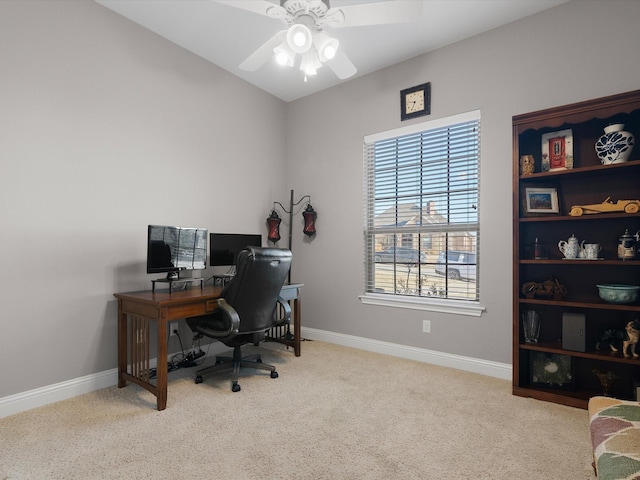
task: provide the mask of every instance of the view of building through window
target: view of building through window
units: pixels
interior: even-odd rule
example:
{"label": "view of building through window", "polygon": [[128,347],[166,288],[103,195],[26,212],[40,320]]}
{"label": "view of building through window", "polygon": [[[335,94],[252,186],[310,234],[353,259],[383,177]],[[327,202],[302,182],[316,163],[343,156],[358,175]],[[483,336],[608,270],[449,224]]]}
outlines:
{"label": "view of building through window", "polygon": [[422,125],[424,129],[407,133],[395,131],[387,137],[380,135],[373,139],[365,139],[366,211],[365,217],[366,293],[375,293],[478,301],[478,282],[479,216],[478,206],[479,140],[479,113],[474,111],[473,118],[451,118],[432,127],[432,121]]}

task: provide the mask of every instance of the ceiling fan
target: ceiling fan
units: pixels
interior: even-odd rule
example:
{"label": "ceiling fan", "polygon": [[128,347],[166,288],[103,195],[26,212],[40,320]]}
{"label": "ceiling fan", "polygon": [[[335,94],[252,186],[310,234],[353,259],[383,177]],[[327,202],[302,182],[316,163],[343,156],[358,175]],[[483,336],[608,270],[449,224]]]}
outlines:
{"label": "ceiling fan", "polygon": [[317,69],[325,64],[341,79],[346,79],[356,74],[357,70],[342,48],[339,48],[339,41],[325,32],[324,27],[337,28],[409,22],[422,15],[422,0],[401,1],[392,0],[353,4],[331,9],[330,0],[280,0],[280,6],[265,0],[216,0],[221,3],[282,21],[288,27],[278,32],[255,51],[238,66],[243,70],[256,71],[274,56],[278,64],[291,67],[296,62],[296,55],[300,55],[299,67],[304,73],[304,79],[317,73]]}

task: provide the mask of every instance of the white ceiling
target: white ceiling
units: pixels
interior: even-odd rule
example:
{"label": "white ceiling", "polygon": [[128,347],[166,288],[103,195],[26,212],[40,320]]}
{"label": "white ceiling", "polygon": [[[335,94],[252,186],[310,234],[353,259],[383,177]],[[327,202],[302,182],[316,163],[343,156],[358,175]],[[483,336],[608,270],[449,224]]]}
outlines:
{"label": "white ceiling", "polygon": [[[329,67],[320,68],[317,75],[304,82],[304,74],[296,67],[281,67],[272,60],[254,72],[242,71],[237,66],[278,31],[285,28],[281,21],[210,0],[94,0],[100,4],[114,11],[237,76],[285,101],[291,101],[333,86],[346,80],[339,80]],[[423,15],[414,22],[401,24],[363,26],[334,29],[327,27],[326,31],[339,40],[340,46],[358,70],[355,78],[406,60],[558,5],[570,0],[394,0],[400,2],[410,1],[423,3]],[[359,1],[355,0],[331,0],[331,7],[370,3],[380,0]],[[278,5],[277,0],[268,0]]]}

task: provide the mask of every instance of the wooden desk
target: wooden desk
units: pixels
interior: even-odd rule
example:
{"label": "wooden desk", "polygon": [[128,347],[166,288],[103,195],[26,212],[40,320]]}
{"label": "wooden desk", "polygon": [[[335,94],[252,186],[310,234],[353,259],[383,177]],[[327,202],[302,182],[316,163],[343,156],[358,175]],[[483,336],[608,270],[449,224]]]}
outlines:
{"label": "wooden desk", "polygon": [[[209,313],[217,308],[217,301],[223,288],[217,286],[169,292],[168,291],[120,293],[113,294],[118,300],[118,388],[126,387],[128,381],[138,384],[152,393],[157,397],[157,410],[165,410],[167,401],[168,365],[168,322]],[[300,355],[300,329],[301,325],[300,312],[300,294],[301,284],[283,286],[281,294],[285,300],[293,301],[294,329],[294,340],[270,337],[270,339],[292,346],[296,357]],[[157,360],[155,385],[151,383],[150,372],[150,321],[155,321],[157,326]]]}
{"label": "wooden desk", "polygon": [[291,304],[293,300],[292,308],[293,324],[293,339],[287,338],[286,333],[282,331],[283,327],[278,327],[271,329],[266,338],[269,341],[275,341],[293,347],[295,356],[300,356],[301,352],[301,297],[300,297],[303,284],[289,284],[283,286],[280,293],[280,297]]}

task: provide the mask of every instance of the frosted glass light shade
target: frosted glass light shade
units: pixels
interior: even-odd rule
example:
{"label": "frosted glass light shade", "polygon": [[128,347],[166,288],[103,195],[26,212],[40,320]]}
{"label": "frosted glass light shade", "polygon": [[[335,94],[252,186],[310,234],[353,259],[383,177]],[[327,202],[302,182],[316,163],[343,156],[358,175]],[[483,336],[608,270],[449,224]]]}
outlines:
{"label": "frosted glass light shade", "polygon": [[287,45],[296,53],[305,53],[310,49],[313,43],[312,34],[310,30],[306,25],[300,24],[294,24],[287,30]]}

